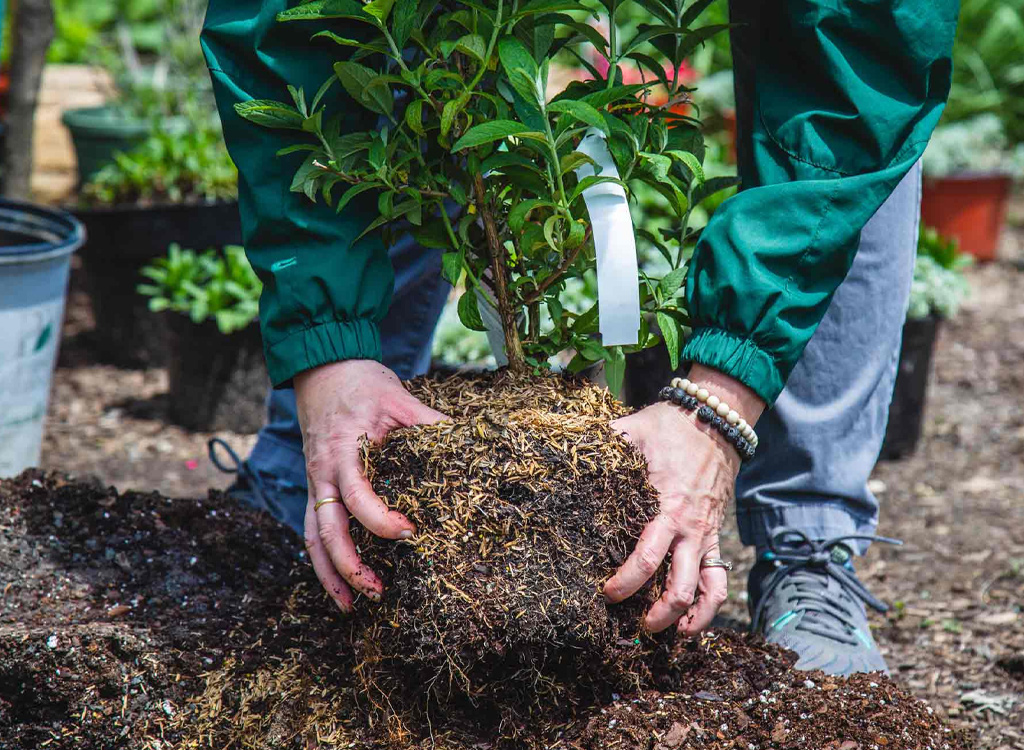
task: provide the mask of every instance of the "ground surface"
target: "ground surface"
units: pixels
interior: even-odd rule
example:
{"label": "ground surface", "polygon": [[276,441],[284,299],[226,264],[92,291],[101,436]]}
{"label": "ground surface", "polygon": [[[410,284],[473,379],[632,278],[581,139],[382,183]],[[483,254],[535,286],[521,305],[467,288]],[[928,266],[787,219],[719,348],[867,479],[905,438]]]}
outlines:
{"label": "ground surface", "polygon": [[[876,547],[860,565],[861,575],[876,594],[897,605],[887,617],[875,616],[876,635],[899,682],[955,722],[977,733],[979,747],[991,750],[1024,749],[1024,497],[1024,297],[1024,267],[1009,261],[970,272],[975,294],[958,320],[943,329],[936,354],[924,441],[915,457],[878,467],[873,486],[883,501],[881,532],[907,541],[900,549]],[[204,496],[208,486],[223,487],[231,480],[210,467],[205,457],[205,437],[166,426],[159,418],[160,393],[166,388],[166,376],[162,371],[124,372],[90,363],[85,346],[76,346],[76,336],[89,329],[80,300],[70,305],[68,339],[56,379],[43,459],[44,467],[100,476],[104,483],[179,496]],[[741,624],[746,621],[741,582],[751,559],[748,553],[740,548],[732,523],[725,542],[726,554],[740,564],[732,576],[733,597],[721,614]],[[252,441],[252,436],[228,436],[243,456]],[[1008,257],[1020,257],[1021,234],[1010,237]],[[137,405],[150,399],[151,411]]]}

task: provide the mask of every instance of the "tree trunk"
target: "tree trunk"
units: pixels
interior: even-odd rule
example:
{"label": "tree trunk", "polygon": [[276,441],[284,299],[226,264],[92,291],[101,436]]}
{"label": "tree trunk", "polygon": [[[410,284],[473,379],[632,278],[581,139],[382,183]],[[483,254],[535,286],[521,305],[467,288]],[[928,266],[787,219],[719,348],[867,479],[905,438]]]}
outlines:
{"label": "tree trunk", "polygon": [[12,51],[10,59],[10,83],[6,138],[3,157],[3,176],[2,193],[6,198],[28,199],[30,191],[30,183],[33,166],[33,134],[35,114],[42,74],[47,52],[54,35],[54,15],[51,0],[18,0],[16,7],[12,8]]}
{"label": "tree trunk", "polygon": [[483,221],[491,262],[496,302],[504,336],[506,353],[509,369],[515,374],[525,374],[528,370],[519,334],[515,311],[512,306],[508,286],[508,280],[504,249],[500,242],[492,212],[487,204],[482,175],[478,173],[473,175],[477,209]]}

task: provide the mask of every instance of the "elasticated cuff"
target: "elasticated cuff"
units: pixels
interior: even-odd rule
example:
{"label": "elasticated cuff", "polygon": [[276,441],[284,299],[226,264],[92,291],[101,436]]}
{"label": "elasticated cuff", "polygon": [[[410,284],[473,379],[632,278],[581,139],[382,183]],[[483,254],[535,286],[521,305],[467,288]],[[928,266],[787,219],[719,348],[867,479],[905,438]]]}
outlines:
{"label": "elasticated cuff", "polygon": [[752,341],[721,329],[711,328],[696,328],[686,343],[681,356],[683,360],[703,365],[724,373],[748,386],[770,406],[778,397],[784,387],[784,381],[774,359]]}
{"label": "elasticated cuff", "polygon": [[275,388],[290,386],[292,378],[300,372],[329,363],[352,359],[370,359],[380,361],[382,357],[379,328],[375,322],[364,318],[352,321],[334,321],[320,324],[296,331],[285,338],[269,345],[265,341],[264,350],[269,376]]}

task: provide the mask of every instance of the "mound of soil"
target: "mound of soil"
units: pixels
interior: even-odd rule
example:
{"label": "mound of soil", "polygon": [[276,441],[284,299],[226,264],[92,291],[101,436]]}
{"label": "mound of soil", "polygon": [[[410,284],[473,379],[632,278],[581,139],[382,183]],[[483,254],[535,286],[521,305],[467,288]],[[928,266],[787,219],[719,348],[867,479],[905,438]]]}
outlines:
{"label": "mound of soil", "polygon": [[[528,393],[519,393],[507,416],[445,402],[449,391],[439,387],[433,404],[456,417],[454,424],[400,434],[368,456],[375,486],[416,519],[422,535],[410,545],[386,545],[362,539],[363,551],[384,576],[390,594],[376,608],[360,600],[360,616],[345,620],[319,587],[296,538],[265,516],[242,509],[217,492],[202,500],[171,500],[156,494],[126,493],[33,471],[0,486],[0,748],[75,750],[228,748],[522,750],[648,750],[784,748],[966,748],[968,742],[886,678],[876,675],[844,680],[791,670],[792,654],[724,630],[670,646],[635,636],[640,605],[608,609],[596,598],[599,581],[624,552],[616,523],[635,533],[651,498],[635,455],[601,425],[616,408],[599,395],[589,408],[560,403],[555,393],[544,394],[579,430],[559,431],[538,413]],[[479,500],[483,513],[465,505],[462,482],[440,474],[434,456],[461,457],[463,476],[491,461],[490,474],[507,483],[493,500]],[[467,666],[466,682],[450,678],[451,694],[442,694],[425,680],[432,664]],[[512,445],[520,455],[558,463],[562,480],[557,491],[523,459],[503,454]],[[496,588],[527,608],[547,607],[551,619],[502,607]],[[522,691],[520,673],[500,673],[501,668],[533,670],[540,701]],[[623,493],[627,519],[597,499],[597,490]],[[584,671],[576,653],[609,654],[617,669],[594,662]],[[412,613],[434,618],[435,633],[409,622]],[[612,457],[618,455],[617,480],[595,465]],[[579,557],[580,574],[558,559],[568,551]],[[460,635],[439,613],[466,618]],[[480,383],[467,391],[475,399],[495,399]],[[489,451],[476,451],[469,431],[487,438]],[[516,704],[498,709],[491,702],[501,694]],[[411,501],[414,482],[427,491],[418,503]],[[569,691],[568,676],[578,676],[581,688]],[[403,656],[408,658],[405,683],[399,684]],[[508,645],[522,637],[522,656]],[[479,681],[486,674],[508,688]],[[532,558],[515,547],[536,546]],[[459,653],[431,656],[455,645]],[[470,603],[443,583],[460,587]],[[625,674],[629,690],[614,687]],[[436,610],[424,609],[434,594]]]}
{"label": "mound of soil", "polygon": [[505,372],[492,375],[413,381],[409,387],[418,398],[451,417],[451,421],[401,430],[366,451],[367,475],[379,495],[417,524],[418,538],[398,544],[359,532],[356,540],[368,565],[382,575],[386,587],[382,602],[361,607],[360,675],[367,697],[399,737],[409,718],[425,719],[429,707],[446,711],[454,701],[476,710],[477,720],[519,730],[540,705],[553,718],[558,708],[650,684],[657,651],[667,655],[666,635],[657,640],[641,632],[642,613],[660,591],[657,585],[619,606],[608,606],[600,588],[629,553],[647,522],[657,514],[657,493],[647,482],[645,458],[608,426],[610,421],[628,412],[604,390],[581,381],[552,376],[518,379]]}

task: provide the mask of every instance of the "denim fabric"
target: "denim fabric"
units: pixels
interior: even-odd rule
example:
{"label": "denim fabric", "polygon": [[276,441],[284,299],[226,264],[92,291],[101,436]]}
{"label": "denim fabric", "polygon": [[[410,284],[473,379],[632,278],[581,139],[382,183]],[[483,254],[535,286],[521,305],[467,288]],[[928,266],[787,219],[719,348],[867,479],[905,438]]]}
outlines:
{"label": "denim fabric", "polygon": [[[451,287],[441,276],[440,250],[423,249],[406,236],[388,251],[395,269],[395,295],[390,311],[380,325],[383,363],[404,380],[426,373],[429,367],[433,334]],[[270,390],[267,403],[267,422],[259,433],[256,444],[246,463],[262,484],[263,493],[273,497],[270,501],[262,500],[258,493],[246,492],[243,487],[238,494],[250,503],[267,510],[301,535],[306,501],[307,481],[294,391],[290,389]],[[272,503],[278,507],[263,507]]]}
{"label": "denim fabric", "polygon": [[[756,457],[742,468],[737,486],[737,516],[743,544],[764,546],[773,527],[791,526],[818,540],[845,534],[873,534],[878,521],[879,503],[866,486],[884,437],[897,367],[918,238],[921,175],[918,163],[864,228],[856,259],[773,408],[765,412],[756,426],[760,442]],[[851,545],[862,555],[868,542]]]}

